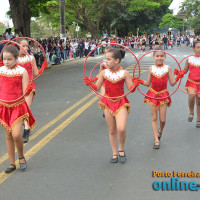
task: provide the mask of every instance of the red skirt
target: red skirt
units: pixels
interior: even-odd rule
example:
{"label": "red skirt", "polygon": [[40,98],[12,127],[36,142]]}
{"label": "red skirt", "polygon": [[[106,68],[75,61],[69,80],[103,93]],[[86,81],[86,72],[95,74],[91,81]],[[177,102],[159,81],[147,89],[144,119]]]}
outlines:
{"label": "red skirt", "polygon": [[129,114],[130,110],[130,104],[127,98],[125,97],[124,97],[121,99],[115,102],[111,101],[105,97],[104,97],[99,101],[98,105],[99,103],[99,106],[102,110],[106,109],[112,114],[110,115],[116,116],[121,109],[125,107],[126,107]]}
{"label": "red skirt", "polygon": [[1,125],[5,128],[10,132],[12,132],[12,130],[16,123],[17,123],[21,120],[27,120],[29,125],[30,129],[33,129],[36,124],[35,119],[26,102],[25,103],[25,99],[23,99],[11,104],[9,102],[9,104],[2,102],[0,102],[0,121]]}
{"label": "red skirt", "polygon": [[188,79],[186,83],[185,88],[187,91],[188,93],[188,89],[192,89],[195,93],[199,93],[197,94],[200,99],[200,83],[198,82],[193,81],[189,79]]}
{"label": "red skirt", "polygon": [[[153,97],[153,98],[145,97],[144,99],[144,103],[149,103],[149,104],[154,106],[156,109],[160,109],[160,108],[163,104],[167,104],[168,108],[171,104],[171,98],[166,96],[170,95],[169,94],[167,89],[160,92],[158,92],[154,91],[151,87],[150,89],[147,93],[148,96]],[[163,99],[152,99],[154,98],[161,98]]]}

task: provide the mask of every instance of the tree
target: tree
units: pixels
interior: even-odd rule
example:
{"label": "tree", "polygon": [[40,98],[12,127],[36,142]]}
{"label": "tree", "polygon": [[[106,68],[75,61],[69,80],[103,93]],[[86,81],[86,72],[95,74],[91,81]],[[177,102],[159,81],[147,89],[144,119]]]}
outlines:
{"label": "tree", "polygon": [[188,29],[189,27],[193,28],[195,33],[199,33],[199,25],[200,19],[199,21],[200,13],[200,1],[198,0],[186,0],[182,3],[181,7],[181,11],[185,13],[185,17],[187,20]]}
{"label": "tree", "polygon": [[116,2],[113,0],[106,0],[102,1],[96,0],[66,0],[66,4],[68,9],[73,10],[75,13],[76,19],[84,24],[86,28],[90,31],[91,35],[95,38],[97,35],[98,34],[100,25],[106,6],[110,5],[110,4]]}
{"label": "tree", "polygon": [[129,10],[132,11],[137,11],[154,10],[160,8],[162,6],[167,6],[165,5],[169,6],[171,4],[172,0],[141,0],[143,1],[137,0],[130,0],[126,2],[130,4]]}
{"label": "tree", "polygon": [[35,38],[39,38],[38,39],[44,36],[44,30],[42,30],[40,26],[39,27],[38,22],[31,20],[31,37]]}
{"label": "tree", "polygon": [[31,17],[38,17],[41,12],[49,13],[45,5],[48,0],[9,0],[10,6],[10,15],[11,17],[15,28],[20,30],[24,36],[30,36],[30,23]]}
{"label": "tree", "polygon": [[161,6],[155,10],[156,9],[147,9],[147,7],[145,11],[131,11],[130,7],[131,5],[127,3],[125,3],[119,4],[119,3],[107,7],[104,13],[101,27],[105,27],[106,32],[110,35],[110,31],[112,34],[115,29],[119,37],[120,36],[124,36],[128,35],[128,32],[133,32],[136,36],[137,30],[138,27],[142,33],[145,32],[154,32],[155,28],[157,28],[160,22],[162,17],[165,13],[170,11],[168,8],[169,5],[165,5]]}
{"label": "tree", "polygon": [[[50,25],[51,23],[52,29],[60,27],[60,20],[57,19],[60,19],[60,13],[59,2],[56,0],[51,0],[46,3],[47,10],[48,8],[49,13],[41,13],[40,17],[38,19],[44,22],[45,21]],[[71,24],[75,21],[76,21],[75,14],[76,13],[72,10],[66,7],[65,17],[66,22],[66,26],[70,25]]]}
{"label": "tree", "polygon": [[[120,29],[124,27],[124,24],[118,25],[116,24],[121,23],[129,23],[128,27],[138,26],[138,21],[142,22],[146,30],[148,26],[156,21],[158,23],[160,16],[154,14],[161,8],[169,6],[172,0],[145,0],[141,1],[135,0],[102,0],[104,1],[96,0],[66,0],[66,27],[74,22],[84,25],[91,33],[94,38],[100,33],[100,29],[106,28],[110,33],[111,28],[118,28]],[[58,20],[60,16],[59,7],[59,0],[9,0],[11,9],[11,15],[15,28],[19,29],[23,29],[22,31],[24,36],[30,36],[30,21],[31,17],[36,17],[41,16],[40,20],[41,19],[45,20],[54,27],[60,27],[60,21]],[[124,11],[122,12],[116,13],[115,10],[111,10],[115,6],[120,10]],[[156,16],[156,20],[151,18],[152,14]],[[104,17],[107,10],[107,19]],[[145,25],[144,23],[145,19],[147,21]],[[109,13],[108,11],[110,7],[111,8]],[[102,21],[103,16],[105,20]],[[126,33],[122,30],[124,35]]]}
{"label": "tree", "polygon": [[176,16],[178,15],[173,15],[170,13],[165,14],[162,18],[162,20],[160,24],[159,23],[159,28],[175,28],[181,31],[183,26],[183,19],[180,19]]}
{"label": "tree", "polygon": [[2,35],[5,31],[6,27],[6,25],[1,22],[0,23],[0,30]]}
{"label": "tree", "polygon": [[191,27],[194,31],[196,35],[199,35],[200,33],[200,18],[198,17],[192,17],[194,18],[190,18],[190,21],[189,19]]}
{"label": "tree", "polygon": [[186,18],[189,17],[193,16],[196,17],[200,16],[200,1],[198,0],[184,0],[186,1],[182,2],[181,6],[181,10],[182,12],[186,12]]}

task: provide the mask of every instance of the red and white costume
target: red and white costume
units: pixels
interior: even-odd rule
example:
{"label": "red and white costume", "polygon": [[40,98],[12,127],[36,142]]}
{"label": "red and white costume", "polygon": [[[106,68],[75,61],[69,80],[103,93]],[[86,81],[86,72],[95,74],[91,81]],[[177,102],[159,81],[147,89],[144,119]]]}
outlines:
{"label": "red and white costume", "polygon": [[[34,117],[29,108],[27,104],[23,95],[22,86],[22,80],[23,74],[25,70],[24,68],[18,65],[17,65],[10,69],[3,65],[0,69],[0,122],[2,126],[6,128],[9,132],[12,132],[12,129],[16,123],[23,119],[27,120],[31,129],[35,126],[36,123]],[[8,101],[13,101],[11,102],[6,102]]]}
{"label": "red and white costume", "polygon": [[[125,70],[121,66],[116,70],[114,71],[108,68],[109,69],[105,69],[105,79],[104,81],[105,85],[105,96],[112,97],[122,96],[124,93],[124,83],[125,81],[124,76]],[[118,115],[117,114],[122,108],[127,107],[128,112],[129,114],[130,108],[130,104],[128,100],[125,95],[125,97],[118,99],[109,99],[105,97],[102,98],[98,104],[99,104],[99,106],[102,110],[106,109],[114,116]]]}
{"label": "red and white costume", "polygon": [[[169,94],[167,87],[168,79],[168,72],[169,66],[167,65],[160,66],[154,65],[152,66],[151,75],[151,86],[148,92],[147,93],[148,96],[153,97],[153,98],[145,97],[144,99],[144,103],[148,103],[154,106],[158,109],[164,104],[168,104],[168,108],[171,104],[171,98],[166,96],[170,95]],[[163,99],[152,99],[154,98],[161,98]],[[166,97],[168,98],[165,98]]]}
{"label": "red and white costume", "polygon": [[[33,57],[31,54],[30,57],[27,55],[20,55],[18,58],[18,65],[23,66],[21,67],[25,68],[28,73],[29,77],[29,81],[33,80],[33,67],[31,63],[32,59],[33,59]],[[36,92],[36,87],[34,81],[32,81],[32,85],[33,89],[30,94],[33,93],[35,96]],[[31,61],[30,60],[31,57]]]}
{"label": "red and white costume", "polygon": [[185,88],[187,91],[190,87],[195,93],[198,93],[198,97],[200,98],[200,56],[192,56],[188,58],[189,68],[189,72],[190,70],[188,77],[188,79],[186,83]]}

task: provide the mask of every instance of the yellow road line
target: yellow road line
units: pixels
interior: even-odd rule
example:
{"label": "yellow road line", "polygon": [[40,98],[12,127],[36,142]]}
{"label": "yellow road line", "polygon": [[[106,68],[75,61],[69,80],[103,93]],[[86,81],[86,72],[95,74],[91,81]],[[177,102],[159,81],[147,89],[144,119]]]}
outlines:
{"label": "yellow road line", "polygon": [[[25,157],[27,161],[28,160],[32,157],[47,144],[57,135],[73,121],[80,115],[89,107],[96,101],[97,101],[98,97],[95,97],[92,99],[87,103],[79,109],[67,119],[57,127],[48,134],[29,150],[25,153]],[[1,184],[11,176],[14,172],[10,174],[6,174],[3,170],[0,174],[0,184]],[[16,164],[17,168],[19,168],[19,164]],[[16,161],[17,163],[17,160]]]}
{"label": "yellow road line", "polygon": [[[75,108],[85,101],[93,95],[93,93],[91,93],[87,95],[83,98],[74,104],[70,107],[60,114],[55,118],[40,129],[34,133],[34,134],[30,136],[30,138],[29,142],[33,140],[40,135],[46,130],[57,122],[66,115],[70,112]],[[4,154],[4,155],[0,157],[0,165],[4,162],[9,158],[8,155],[8,153]],[[29,143],[25,144],[24,145],[24,146],[28,144]],[[15,152],[17,152],[16,150]]]}

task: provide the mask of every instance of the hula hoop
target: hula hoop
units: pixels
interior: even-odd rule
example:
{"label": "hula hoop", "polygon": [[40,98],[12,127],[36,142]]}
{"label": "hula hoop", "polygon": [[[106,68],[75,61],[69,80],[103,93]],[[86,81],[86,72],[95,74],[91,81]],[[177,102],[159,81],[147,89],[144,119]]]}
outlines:
{"label": "hula hoop", "polygon": [[[179,83],[177,87],[174,92],[165,97],[161,97],[159,99],[159,97],[157,98],[149,96],[142,92],[139,88],[138,86],[137,88],[141,94],[142,94],[146,97],[157,100],[159,100],[167,98],[173,95],[178,89],[181,83],[181,79],[180,78]],[[154,50],[150,51],[146,53],[139,58],[139,61],[145,56],[148,54],[155,52],[163,52],[169,55],[176,61],[178,65],[180,70],[181,70],[180,64],[179,63],[176,58],[167,52],[166,52],[162,50]],[[133,73],[133,78],[134,76],[135,70]],[[137,66],[137,63],[136,64]]]}
{"label": "hula hoop", "polygon": [[[91,78],[93,72],[96,67],[100,64],[104,62],[105,61],[102,61],[100,62],[95,65],[90,73],[89,78]],[[98,96],[98,94],[97,94],[93,91],[97,96]],[[99,97],[100,97],[101,96],[99,96]]]}
{"label": "hula hoop", "polygon": [[93,72],[98,65],[104,62],[105,61],[102,61],[100,62],[95,65],[90,73],[89,78],[91,78]]}
{"label": "hula hoop", "polygon": [[[191,95],[189,94],[196,94],[196,95],[200,94],[200,92],[198,93],[189,93],[185,91],[179,86],[179,88],[183,93]],[[195,54],[191,55],[190,55],[183,58],[179,63],[180,65],[186,58],[197,55]]]}
{"label": "hula hoop", "polygon": [[[2,40],[1,42],[0,40],[0,44],[7,42],[9,42],[10,45],[14,44],[17,45],[24,50],[31,60],[29,53],[28,55],[28,53],[21,45],[16,42],[9,40]],[[22,96],[14,100],[4,100],[0,99],[0,101],[9,103],[18,101],[18,100],[22,99],[25,95],[24,93]],[[8,44],[6,44],[3,48],[0,55],[0,58],[2,58],[2,56],[4,49]],[[32,83],[32,80],[29,82]],[[13,44],[10,44],[11,43]]]}
{"label": "hula hoop", "polygon": [[[96,47],[91,51],[90,51],[85,59],[84,63],[83,68],[84,77],[86,77],[85,69],[87,60],[91,53],[97,49],[99,47],[107,45],[115,45],[120,46],[126,49],[133,55],[137,62],[139,67],[139,72],[140,70],[140,65],[139,61],[135,55],[130,49],[125,46],[115,43],[107,43],[100,45]],[[102,97],[104,97],[108,99],[119,99],[124,97],[130,93],[132,91],[128,91],[126,94],[120,95],[122,96],[112,97],[104,96],[99,93],[96,91],[89,85],[89,86],[97,96]]]}
{"label": "hula hoop", "polygon": [[[44,57],[44,62],[47,61],[46,54],[46,53],[42,45],[36,40],[32,38],[26,37],[17,37],[11,40],[13,41],[19,39],[25,39],[33,41],[39,45],[41,50],[42,50]],[[41,75],[44,71],[44,67],[42,67],[42,69],[41,73],[36,76],[35,78],[33,77],[32,79],[33,81],[40,77]],[[31,60],[30,62],[32,63]],[[33,64],[32,67],[33,69]]]}

